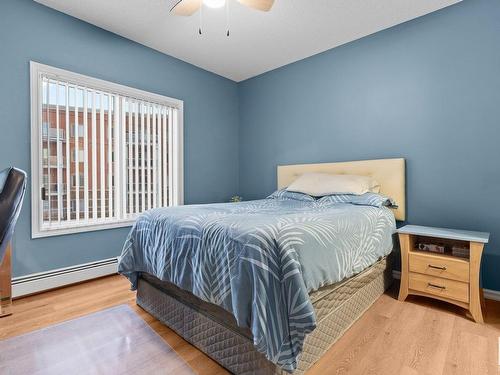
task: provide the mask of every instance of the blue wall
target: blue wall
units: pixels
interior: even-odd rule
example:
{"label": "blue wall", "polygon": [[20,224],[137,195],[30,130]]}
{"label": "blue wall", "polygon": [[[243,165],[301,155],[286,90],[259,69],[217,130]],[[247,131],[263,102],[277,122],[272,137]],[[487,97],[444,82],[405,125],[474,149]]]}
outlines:
{"label": "blue wall", "polygon": [[492,236],[483,263],[483,281],[486,288],[500,290],[500,275],[496,269],[500,262],[500,2],[496,0],[466,0],[457,5],[370,36],[246,81],[239,85],[240,145],[240,193],[247,199],[265,196],[276,187],[276,164],[320,162],[395,157],[405,157],[407,161],[407,189],[408,219],[409,223],[490,231]]}
{"label": "blue wall", "polygon": [[[484,287],[500,290],[500,279],[495,269],[500,260],[500,146],[500,33],[500,3],[495,0],[465,0],[457,5],[237,84],[28,0],[6,0],[0,2],[0,135],[0,166],[15,165],[30,171],[29,59],[39,62],[184,100],[185,105],[185,199],[187,203],[223,201],[238,191],[247,199],[259,198],[274,190],[276,164],[336,161],[403,156],[407,159],[407,188],[408,222],[489,231],[493,234],[483,262]],[[107,258],[119,254],[127,229],[110,230],[35,240],[31,240],[29,192],[15,235],[14,272],[17,276]]]}
{"label": "blue wall", "polygon": [[[238,100],[236,83],[190,65],[38,4],[30,0],[1,0],[0,8],[0,169],[11,164],[30,171],[30,127],[29,64],[31,60],[184,100],[185,107],[185,203],[199,203],[219,201],[226,201],[238,191]],[[27,197],[17,228],[14,240],[14,275],[17,276],[112,257],[119,254],[128,229],[108,230],[82,234],[31,240],[30,213],[30,190]]]}

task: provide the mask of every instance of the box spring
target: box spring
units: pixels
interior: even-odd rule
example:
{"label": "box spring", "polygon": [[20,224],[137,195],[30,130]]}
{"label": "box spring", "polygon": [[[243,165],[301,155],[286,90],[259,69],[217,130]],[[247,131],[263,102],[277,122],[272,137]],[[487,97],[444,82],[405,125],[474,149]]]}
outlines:
{"label": "box spring", "polygon": [[[179,288],[170,283],[162,281],[148,274],[142,274],[139,280],[137,294],[137,303],[155,317],[234,374],[276,374],[283,375],[287,373],[267,360],[265,356],[255,350],[250,330],[238,327],[233,316],[218,306],[202,301],[190,293]],[[352,278],[323,288],[310,294],[317,318],[317,328],[306,337],[303,350],[299,358],[298,368],[293,374],[302,374],[313,365],[372,304],[392,284],[392,270],[390,257],[386,257]]]}

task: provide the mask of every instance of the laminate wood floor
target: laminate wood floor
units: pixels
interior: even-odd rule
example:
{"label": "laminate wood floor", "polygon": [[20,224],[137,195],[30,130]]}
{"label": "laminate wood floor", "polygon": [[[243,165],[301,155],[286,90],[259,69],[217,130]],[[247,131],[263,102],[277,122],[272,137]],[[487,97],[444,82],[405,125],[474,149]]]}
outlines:
{"label": "laminate wood floor", "polygon": [[[500,334],[500,302],[487,300],[486,324],[482,325],[474,323],[466,318],[463,311],[450,305],[421,297],[411,297],[405,302],[396,301],[397,284],[372,306],[308,373],[308,375],[337,374],[371,374],[390,375],[394,374],[411,375],[469,374],[474,375],[500,374],[498,363],[498,346]],[[126,302],[149,326],[155,330],[196,373],[209,375],[227,374],[226,370],[185,341],[135,304],[135,293],[130,291],[128,281],[120,276],[111,276],[19,299],[14,301],[12,316],[0,319],[0,340],[32,331]]]}

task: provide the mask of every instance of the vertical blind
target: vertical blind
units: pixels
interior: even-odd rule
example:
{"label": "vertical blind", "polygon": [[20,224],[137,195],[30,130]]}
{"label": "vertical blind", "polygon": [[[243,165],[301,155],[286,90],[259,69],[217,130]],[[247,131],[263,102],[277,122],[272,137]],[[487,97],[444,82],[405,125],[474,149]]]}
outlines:
{"label": "vertical blind", "polygon": [[173,129],[176,125],[178,108],[161,103],[137,98],[110,91],[105,91],[42,74],[40,82],[41,111],[39,115],[40,204],[40,214],[41,228],[46,230],[132,220],[144,210],[172,205]]}

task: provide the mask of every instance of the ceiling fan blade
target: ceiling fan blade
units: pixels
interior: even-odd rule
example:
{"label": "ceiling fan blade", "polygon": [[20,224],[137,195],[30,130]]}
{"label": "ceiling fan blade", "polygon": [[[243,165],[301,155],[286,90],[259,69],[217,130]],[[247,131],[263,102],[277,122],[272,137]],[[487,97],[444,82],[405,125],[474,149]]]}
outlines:
{"label": "ceiling fan blade", "polygon": [[238,0],[240,3],[251,8],[263,11],[268,11],[272,8],[274,1],[275,0]]}
{"label": "ceiling fan blade", "polygon": [[189,16],[196,12],[201,6],[202,2],[201,0],[176,0],[176,4],[171,8],[170,12],[171,12],[176,15],[185,16]]}

